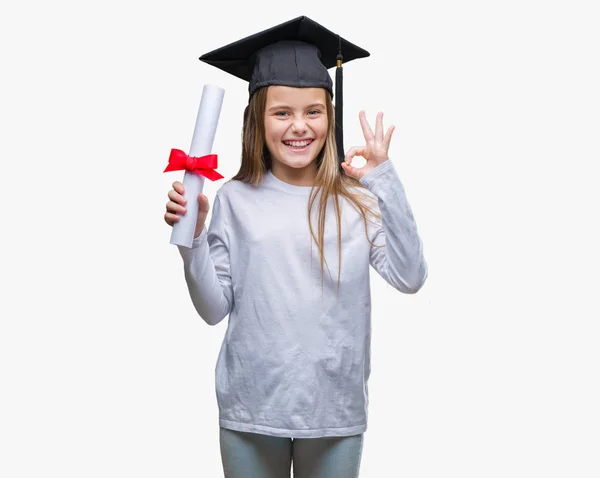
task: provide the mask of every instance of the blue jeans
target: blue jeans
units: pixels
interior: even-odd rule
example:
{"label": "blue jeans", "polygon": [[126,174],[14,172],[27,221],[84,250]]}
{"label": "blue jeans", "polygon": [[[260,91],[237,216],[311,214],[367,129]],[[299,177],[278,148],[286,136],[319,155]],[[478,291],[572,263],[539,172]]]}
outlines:
{"label": "blue jeans", "polygon": [[291,463],[293,462],[293,478],[358,478],[363,445],[363,434],[342,437],[304,438],[293,438],[274,437],[260,434],[230,430],[220,427],[220,447],[225,478],[290,478]]}

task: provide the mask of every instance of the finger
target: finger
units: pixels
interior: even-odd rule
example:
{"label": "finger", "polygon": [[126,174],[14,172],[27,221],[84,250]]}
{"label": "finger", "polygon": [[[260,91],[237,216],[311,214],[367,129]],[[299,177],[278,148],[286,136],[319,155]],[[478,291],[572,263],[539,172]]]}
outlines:
{"label": "finger", "polygon": [[173,224],[179,221],[181,217],[175,214],[167,213],[165,213],[164,217],[165,221],[169,226],[173,226]]}
{"label": "finger", "polygon": [[175,202],[171,201],[169,201],[166,205],[167,212],[172,213],[179,213],[182,215],[186,214],[187,210],[185,207]]}
{"label": "finger", "polygon": [[384,138],[384,145],[388,148],[391,141],[391,138],[393,133],[395,129],[395,125],[394,127],[393,125],[389,127]]}
{"label": "finger", "polygon": [[175,181],[172,185],[175,191],[182,195],[184,195],[185,191],[184,192],[184,187],[182,183],[178,181]]}
{"label": "finger", "polygon": [[374,135],[372,130],[366,118],[366,115],[364,111],[359,112],[359,118],[365,139],[368,143],[368,141],[372,141],[374,139]]}
{"label": "finger", "polygon": [[376,117],[375,140],[379,142],[383,142],[383,112],[378,112],[378,113]]}
{"label": "finger", "polygon": [[365,151],[365,146],[356,146],[351,148],[350,148],[346,154],[344,160],[346,162],[350,165],[354,156],[359,156],[364,157]]}
{"label": "finger", "polygon": [[176,191],[175,190],[171,190],[170,192],[169,190],[168,196],[170,200],[178,203],[183,205],[187,203],[187,201],[184,196],[183,196]]}

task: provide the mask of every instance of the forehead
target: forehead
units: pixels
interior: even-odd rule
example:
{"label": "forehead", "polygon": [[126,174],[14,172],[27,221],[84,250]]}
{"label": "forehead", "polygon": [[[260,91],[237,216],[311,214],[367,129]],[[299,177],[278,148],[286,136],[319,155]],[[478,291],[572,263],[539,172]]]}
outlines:
{"label": "forehead", "polygon": [[268,86],[266,102],[267,102],[267,106],[274,104],[279,104],[291,106],[297,106],[308,105],[318,103],[325,105],[327,92],[322,88],[309,88],[291,87],[278,85]]}

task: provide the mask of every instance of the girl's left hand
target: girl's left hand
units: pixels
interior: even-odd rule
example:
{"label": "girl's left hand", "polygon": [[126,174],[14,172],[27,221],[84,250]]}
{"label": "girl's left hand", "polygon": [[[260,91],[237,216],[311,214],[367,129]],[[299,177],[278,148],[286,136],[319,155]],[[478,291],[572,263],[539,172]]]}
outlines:
{"label": "girl's left hand", "polygon": [[[388,160],[388,151],[392,134],[396,127],[390,125],[384,137],[383,130],[383,112],[378,112],[376,119],[376,126],[374,134],[366,118],[365,111],[360,111],[359,117],[363,132],[366,142],[366,146],[359,146],[350,148],[346,154],[344,160],[342,167],[347,175],[359,180],[369,172],[384,162]],[[360,156],[366,159],[366,163],[362,168],[358,168],[351,166],[353,156]]]}

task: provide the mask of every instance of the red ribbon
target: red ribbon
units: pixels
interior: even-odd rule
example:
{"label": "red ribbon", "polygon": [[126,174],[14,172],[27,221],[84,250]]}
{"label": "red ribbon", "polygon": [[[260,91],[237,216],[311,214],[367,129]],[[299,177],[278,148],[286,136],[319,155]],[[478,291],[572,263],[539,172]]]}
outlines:
{"label": "red ribbon", "polygon": [[184,170],[200,174],[213,181],[214,181],[224,178],[221,174],[214,170],[217,166],[217,154],[211,154],[199,157],[188,156],[184,151],[177,149],[172,149],[169,158],[169,163],[164,171],[164,172],[180,170]]}

